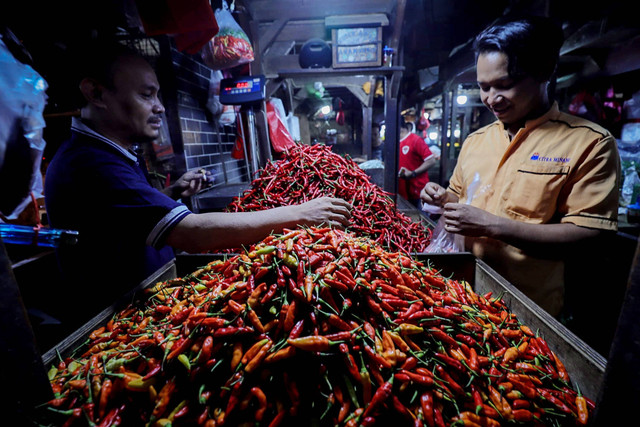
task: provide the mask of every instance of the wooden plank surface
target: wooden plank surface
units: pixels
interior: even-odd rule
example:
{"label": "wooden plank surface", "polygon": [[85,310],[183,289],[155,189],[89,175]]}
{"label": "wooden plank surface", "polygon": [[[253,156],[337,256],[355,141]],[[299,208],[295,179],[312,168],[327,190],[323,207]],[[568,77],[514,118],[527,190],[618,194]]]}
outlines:
{"label": "wooden plank surface", "polygon": [[135,294],[152,285],[160,281],[168,280],[176,277],[176,267],[175,260],[171,260],[133,290],[125,295],[117,302],[111,306],[106,308],[93,318],[87,322],[81,327],[43,355],[42,359],[45,367],[48,368],[53,364],[57,364],[58,359],[58,355],[65,357],[78,347],[90,334],[94,330],[106,324],[117,311],[123,308],[133,300]]}
{"label": "wooden plank surface", "polygon": [[596,352],[558,321],[538,306],[514,286],[508,282],[484,262],[477,258],[476,265],[474,290],[479,293],[493,292],[493,296],[501,296],[512,312],[516,314],[521,322],[531,328],[534,332],[539,331],[550,347],[558,356],[565,365],[574,385],[579,387],[583,394],[595,401],[602,385],[606,366],[606,359]]}

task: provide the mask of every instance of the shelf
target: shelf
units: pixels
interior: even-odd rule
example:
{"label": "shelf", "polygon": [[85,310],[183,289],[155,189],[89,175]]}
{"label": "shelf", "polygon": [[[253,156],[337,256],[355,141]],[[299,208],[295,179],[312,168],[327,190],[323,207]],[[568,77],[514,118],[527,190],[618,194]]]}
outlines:
{"label": "shelf", "polygon": [[338,69],[330,68],[319,68],[297,69],[287,69],[277,70],[278,77],[283,78],[301,77],[340,76],[367,75],[387,75],[396,72],[403,72],[406,68],[402,66],[393,66],[391,67],[378,67],[342,68]]}

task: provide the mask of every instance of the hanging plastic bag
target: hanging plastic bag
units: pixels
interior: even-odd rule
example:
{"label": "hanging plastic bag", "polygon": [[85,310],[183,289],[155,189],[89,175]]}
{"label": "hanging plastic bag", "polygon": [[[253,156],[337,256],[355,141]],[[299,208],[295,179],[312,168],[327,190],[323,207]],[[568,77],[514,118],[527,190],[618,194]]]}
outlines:
{"label": "hanging plastic bag", "polygon": [[281,153],[295,146],[295,142],[291,136],[284,121],[284,118],[280,116],[279,109],[276,102],[273,100],[269,100],[266,104],[268,125],[269,129],[269,135],[273,149],[278,153]]}
{"label": "hanging plastic bag", "polygon": [[244,138],[243,131],[246,129],[241,122],[243,119],[241,114],[237,113],[238,117],[239,116],[237,120],[235,120],[236,124],[236,138],[233,145],[231,152],[231,157],[239,160],[245,158],[245,151]]}
{"label": "hanging plastic bag", "polygon": [[[430,243],[424,251],[428,253],[455,253],[464,251],[464,236],[459,234],[446,232],[445,227],[444,218],[442,215],[437,223],[435,228],[432,234],[432,238]],[[476,172],[473,180],[467,189],[467,197],[466,204],[470,204],[473,199],[480,184],[480,178],[479,173]]]}
{"label": "hanging plastic bag", "polygon": [[8,220],[16,220],[24,209],[32,203],[32,198],[42,198],[42,175],[39,168],[46,143],[42,136],[45,125],[43,114],[47,99],[46,91],[48,86],[45,80],[30,66],[15,59],[8,47],[7,43],[18,44],[12,33],[0,35],[0,67],[3,71],[0,75],[0,213]]}
{"label": "hanging plastic bag", "polygon": [[220,83],[223,77],[222,72],[218,70],[212,71],[210,75],[208,93],[208,97],[206,105],[207,108],[215,118],[222,114],[224,106],[220,102],[219,98],[220,88]]}
{"label": "hanging plastic bag", "polygon": [[243,64],[254,61],[254,53],[249,38],[232,16],[225,1],[222,1],[223,8],[215,10],[215,18],[219,27],[218,33],[205,45],[201,51],[202,58],[206,65],[215,70],[220,70],[234,67]]}
{"label": "hanging plastic bag", "polygon": [[621,205],[626,206],[636,203],[639,195],[640,195],[640,178],[636,169],[635,163],[631,162],[626,168],[624,172],[624,178],[622,190],[621,195]]}

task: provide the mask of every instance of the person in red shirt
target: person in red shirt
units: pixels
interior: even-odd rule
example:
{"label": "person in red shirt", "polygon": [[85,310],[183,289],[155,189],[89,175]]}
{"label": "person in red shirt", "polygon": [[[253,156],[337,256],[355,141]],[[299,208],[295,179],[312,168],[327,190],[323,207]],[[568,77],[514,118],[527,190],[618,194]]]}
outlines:
{"label": "person in red shirt", "polygon": [[429,180],[427,170],[437,162],[437,158],[430,150],[426,142],[413,132],[413,124],[409,122],[403,122],[400,129],[400,150],[398,159],[399,173],[398,194],[419,208],[421,204],[420,199],[420,193]]}

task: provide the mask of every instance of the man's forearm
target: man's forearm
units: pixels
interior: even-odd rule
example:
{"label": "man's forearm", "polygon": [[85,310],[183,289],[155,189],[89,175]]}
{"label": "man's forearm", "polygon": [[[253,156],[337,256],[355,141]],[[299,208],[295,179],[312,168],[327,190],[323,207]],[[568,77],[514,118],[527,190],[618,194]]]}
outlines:
{"label": "man's forearm", "polygon": [[489,227],[489,236],[493,238],[504,242],[527,251],[542,251],[547,252],[556,251],[560,251],[581,242],[589,241],[596,238],[602,234],[601,230],[582,227],[569,223],[541,224],[532,224],[501,217],[497,217],[501,219]]}
{"label": "man's forearm", "polygon": [[189,252],[198,252],[228,248],[236,248],[240,246],[257,242],[273,232],[281,232],[283,228],[296,226],[296,220],[287,209],[276,208],[276,209],[254,212],[225,213],[215,212],[189,215],[178,224],[168,237],[167,242],[170,246]]}
{"label": "man's forearm", "polygon": [[419,175],[425,172],[431,167],[437,163],[437,159],[433,157],[425,161],[417,168],[413,171],[418,175]]}

